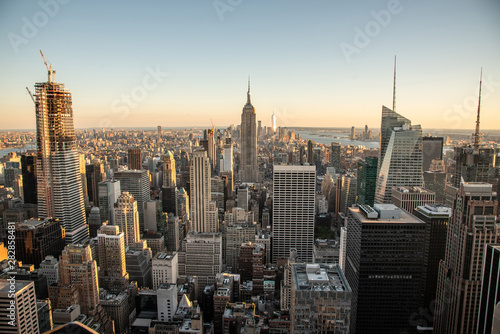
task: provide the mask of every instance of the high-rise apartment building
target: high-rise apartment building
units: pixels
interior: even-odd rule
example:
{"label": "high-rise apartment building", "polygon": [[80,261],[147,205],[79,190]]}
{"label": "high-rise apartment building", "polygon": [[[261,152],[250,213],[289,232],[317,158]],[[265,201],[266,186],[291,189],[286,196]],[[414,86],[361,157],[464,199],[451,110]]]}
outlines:
{"label": "high-rise apartment building", "polygon": [[312,166],[286,165],[274,165],[273,170],[273,242],[272,248],[273,258],[272,263],[276,263],[277,258],[287,258],[291,250],[295,249],[300,260],[306,262],[313,262],[313,256],[315,207],[316,168]]}
{"label": "high-rise apartment building", "polygon": [[191,225],[189,230],[200,232],[216,232],[218,231],[212,221],[211,216],[209,213],[211,200],[211,182],[210,163],[205,150],[198,148],[193,153],[190,169],[190,185]]}
{"label": "high-rise apartment building", "polygon": [[125,245],[133,247],[139,242],[140,237],[139,222],[138,207],[133,195],[128,192],[123,192],[118,198],[114,209],[115,221],[115,225],[119,226],[121,232],[123,232],[125,237]]}
{"label": "high-rise apartment building", "polygon": [[477,331],[482,275],[486,249],[486,244],[498,244],[500,234],[497,222],[498,208],[497,193],[492,189],[492,185],[487,183],[474,183],[461,183],[453,201],[452,214],[448,226],[445,258],[440,263],[437,287],[434,326],[434,330],[436,334],[451,333],[471,333]]}
{"label": "high-rise apartment building", "polygon": [[414,313],[419,314],[423,253],[423,247],[425,235],[425,225],[422,221],[391,204],[375,204],[374,207],[364,205],[349,208],[347,219],[347,241],[345,267],[345,273],[350,286],[353,290],[350,333],[397,333],[401,332],[416,333],[416,326],[411,320]]}
{"label": "high-rise apartment building", "polygon": [[250,99],[250,80],[248,84],[247,101],[244,107],[241,117],[241,144],[240,167],[240,178],[243,183],[255,183],[259,182],[258,175],[259,177],[259,172],[257,162],[257,146],[256,113]]}
{"label": "high-rise apartment building", "polygon": [[128,192],[134,196],[135,201],[137,201],[137,207],[139,214],[139,222],[140,232],[144,231],[144,218],[143,203],[150,199],[150,191],[149,170],[134,170],[130,171],[124,170],[126,171],[119,171],[114,173],[114,178],[120,181],[120,185],[121,191]]}
{"label": "high-rise apartment building", "polygon": [[118,226],[114,225],[108,225],[104,222],[97,233],[98,243],[99,263],[99,277],[100,287],[101,287],[114,292],[119,292],[125,289],[129,282],[129,276],[126,271],[125,252],[125,240],[124,233],[120,231]]}
{"label": "high-rise apartment building", "polygon": [[37,313],[37,307],[34,282],[26,281],[22,281],[0,280],[0,332],[7,334],[39,333],[39,327]]}
{"label": "high-rise apartment building", "polygon": [[175,187],[176,185],[176,172],[175,161],[173,153],[171,151],[167,151],[165,155],[163,157],[162,155],[163,168],[162,166],[163,172],[163,187]]}
{"label": "high-rise apartment building", "polygon": [[378,157],[366,157],[364,161],[358,162],[357,179],[357,204],[365,204],[373,206],[374,202],[377,179]]}
{"label": "high-rise apartment building", "polygon": [[88,238],[88,227],[86,223],[85,209],[80,171],[79,158],[76,146],[76,138],[74,129],[71,93],[65,89],[63,84],[55,82],[55,71],[50,67],[48,71],[48,81],[36,84],[35,103],[36,109],[37,143],[37,179],[38,211],[39,217],[45,218],[50,217],[59,219],[66,232],[66,242],[71,243],[82,242]]}
{"label": "high-rise apartment building", "polygon": [[392,188],[399,186],[413,186],[420,187],[423,185],[422,164],[422,130],[420,125],[412,125],[410,120],[383,106],[382,113],[381,134],[377,183],[375,198],[375,203],[391,203],[391,198]]}
{"label": "high-rise apartment building", "polygon": [[129,170],[142,170],[142,153],[140,148],[136,148],[134,149],[128,149],[128,166]]}

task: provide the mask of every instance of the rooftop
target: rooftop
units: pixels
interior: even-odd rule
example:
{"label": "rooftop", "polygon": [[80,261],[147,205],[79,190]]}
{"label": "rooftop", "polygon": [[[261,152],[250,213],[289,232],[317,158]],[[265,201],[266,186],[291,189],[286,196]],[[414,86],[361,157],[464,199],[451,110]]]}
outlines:
{"label": "rooftop", "polygon": [[403,193],[435,193],[427,189],[420,187],[405,187],[401,186],[399,187],[395,187],[392,189]]}
{"label": "rooftop", "polygon": [[[360,207],[352,207],[348,208],[350,213],[357,219],[363,223],[403,223],[424,224],[422,221],[413,215],[405,211],[398,208],[392,204],[375,204],[374,209],[379,213],[377,218],[371,218],[366,216],[362,211]],[[398,212],[396,215],[390,214]],[[393,208],[391,211],[391,207]]]}
{"label": "rooftop", "polygon": [[334,264],[292,264],[295,287],[296,291],[327,291],[348,292],[352,292],[342,271],[338,265]]}

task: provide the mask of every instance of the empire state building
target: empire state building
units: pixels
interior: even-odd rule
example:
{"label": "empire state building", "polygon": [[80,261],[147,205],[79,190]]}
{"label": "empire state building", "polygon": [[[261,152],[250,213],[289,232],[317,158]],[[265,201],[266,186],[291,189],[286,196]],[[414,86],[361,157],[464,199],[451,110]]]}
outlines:
{"label": "empire state building", "polygon": [[88,238],[88,227],[86,220],[82,186],[79,174],[79,159],[76,147],[76,139],[74,127],[71,93],[65,89],[63,84],[55,82],[55,71],[46,64],[48,72],[48,81],[36,84],[35,102],[36,110],[37,144],[37,179],[38,201],[38,213],[41,218],[49,217],[58,218],[65,229],[67,243],[81,243]]}
{"label": "empire state building", "polygon": [[246,183],[258,183],[257,148],[256,115],[255,110],[250,99],[250,80],[248,83],[247,102],[243,108],[241,119],[241,148],[240,171],[241,182]]}

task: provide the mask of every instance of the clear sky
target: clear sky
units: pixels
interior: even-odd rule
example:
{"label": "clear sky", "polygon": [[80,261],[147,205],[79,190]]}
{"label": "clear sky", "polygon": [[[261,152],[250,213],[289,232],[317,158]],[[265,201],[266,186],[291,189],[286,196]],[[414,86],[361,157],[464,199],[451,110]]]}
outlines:
{"label": "clear sky", "polygon": [[25,1],[0,1],[0,129],[18,129],[35,128],[35,109],[25,87],[34,91],[34,83],[47,80],[47,73],[38,50],[42,50],[56,71],[56,79],[72,91],[75,127],[147,127],[210,126],[210,118],[217,127],[240,123],[242,108],[246,101],[247,77],[251,77],[252,102],[263,125],[268,126],[274,110],[280,126],[312,126],[323,127],[360,126],[380,127],[382,105],[392,106],[393,61],[397,54],[397,111],[425,128],[473,128],[477,106],[479,71],[483,67],[482,129],[500,129],[500,0],[382,0],[355,1],[351,0],[304,0],[102,1],[51,0]]}

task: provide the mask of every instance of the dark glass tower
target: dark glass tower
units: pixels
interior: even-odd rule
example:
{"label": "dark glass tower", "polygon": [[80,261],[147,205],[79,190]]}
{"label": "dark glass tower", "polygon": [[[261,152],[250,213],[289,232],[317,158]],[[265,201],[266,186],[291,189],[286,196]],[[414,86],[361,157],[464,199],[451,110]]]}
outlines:
{"label": "dark glass tower", "polygon": [[378,157],[366,157],[364,161],[358,162],[357,187],[357,192],[358,196],[357,201],[358,204],[365,204],[373,206],[375,197],[376,184],[377,178],[377,173]]}
{"label": "dark glass tower", "polygon": [[421,221],[391,204],[375,204],[374,207],[364,205],[349,208],[347,219],[347,237],[345,267],[346,277],[353,292],[351,308],[351,333],[416,333],[416,326],[412,320],[412,314],[418,314],[420,295],[425,224]]}
{"label": "dark glass tower", "polygon": [[21,155],[22,176],[23,180],[24,202],[26,203],[37,204],[37,186],[36,163],[36,155]]}

